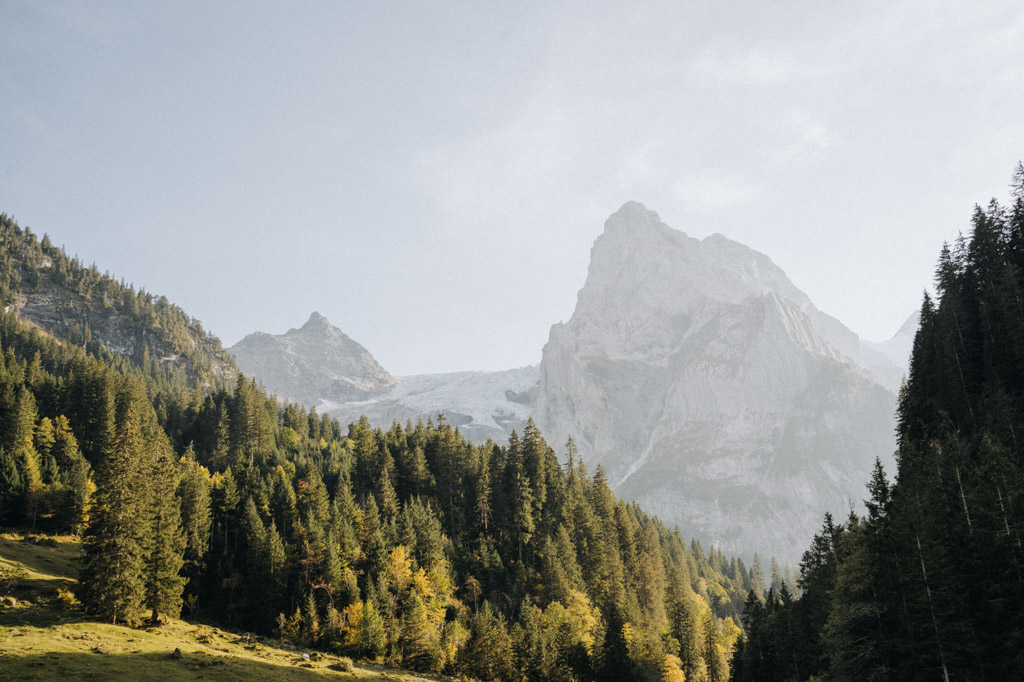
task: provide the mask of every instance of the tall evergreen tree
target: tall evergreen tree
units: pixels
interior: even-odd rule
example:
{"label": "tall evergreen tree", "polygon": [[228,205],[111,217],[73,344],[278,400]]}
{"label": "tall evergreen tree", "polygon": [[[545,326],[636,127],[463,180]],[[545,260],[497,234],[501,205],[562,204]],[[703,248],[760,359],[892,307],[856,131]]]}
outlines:
{"label": "tall evergreen tree", "polygon": [[212,522],[211,489],[208,471],[196,461],[194,448],[190,444],[183,457],[181,477],[177,492],[181,507],[181,523],[185,541],[185,555],[186,565],[193,574],[197,573],[203,565],[209,547]]}
{"label": "tall evergreen tree", "polygon": [[702,626],[703,636],[702,654],[705,662],[708,682],[725,682],[728,676],[728,669],[723,660],[720,644],[720,634],[711,611],[705,612]]}
{"label": "tall evergreen tree", "polygon": [[177,471],[168,444],[159,444],[148,482],[150,487],[149,506],[150,525],[147,534],[147,554],[145,568],[145,599],[147,608],[151,611],[151,622],[157,623],[161,612],[172,617],[179,616],[182,603],[182,592],[187,579],[179,574],[183,566],[186,540],[182,531],[179,499],[175,494],[178,487]]}
{"label": "tall evergreen tree", "polygon": [[80,582],[83,588],[83,601],[90,610],[115,624],[119,621],[130,623],[138,621],[145,590],[143,575],[144,545],[147,529],[146,498],[147,488],[145,479],[147,458],[136,408],[130,400],[123,400],[117,417],[113,444],[99,471],[97,483],[98,490],[85,539],[85,556]]}
{"label": "tall evergreen tree", "polygon": [[374,660],[378,659],[386,653],[387,640],[383,622],[375,601],[372,596],[363,601],[357,636],[358,649],[361,655]]}
{"label": "tall evergreen tree", "polygon": [[511,641],[501,614],[496,613],[490,603],[485,601],[471,619],[470,635],[468,640],[460,653],[460,666],[467,674],[482,680],[500,680],[511,679],[513,675],[513,665]]}
{"label": "tall evergreen tree", "polygon": [[432,636],[432,628],[428,622],[426,609],[421,598],[414,589],[407,594],[403,610],[399,642],[403,667],[420,672],[437,672],[440,667],[440,651]]}

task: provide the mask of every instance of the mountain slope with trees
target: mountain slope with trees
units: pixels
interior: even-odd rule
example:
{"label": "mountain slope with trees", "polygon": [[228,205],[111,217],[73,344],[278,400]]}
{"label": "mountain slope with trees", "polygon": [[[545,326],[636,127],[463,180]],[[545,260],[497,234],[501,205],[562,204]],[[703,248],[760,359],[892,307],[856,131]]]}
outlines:
{"label": "mountain slope with trees", "polygon": [[200,323],[166,299],[133,287],[99,271],[95,265],[87,267],[76,257],[70,257],[45,234],[40,241],[28,228],[22,229],[6,214],[0,214],[0,304],[6,312],[15,312],[23,322],[85,349],[87,353],[121,370],[145,374],[161,388],[180,390],[192,385],[214,386],[233,381],[237,369],[234,359],[223,348],[219,339],[205,330]]}

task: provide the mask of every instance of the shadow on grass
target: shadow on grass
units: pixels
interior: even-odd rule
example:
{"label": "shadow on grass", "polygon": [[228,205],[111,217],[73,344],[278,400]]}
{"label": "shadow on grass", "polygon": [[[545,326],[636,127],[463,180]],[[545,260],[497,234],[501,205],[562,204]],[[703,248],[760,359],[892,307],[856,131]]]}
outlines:
{"label": "shadow on grass", "polygon": [[0,577],[0,595],[9,595],[19,599],[33,599],[41,595],[49,597],[54,596],[58,587],[74,590],[78,583],[61,578],[48,577],[42,578],[14,572]]}
{"label": "shadow on grass", "polygon": [[0,557],[9,561],[19,563],[33,572],[65,579],[76,579],[79,567],[78,561],[82,553],[81,542],[66,542],[54,543],[45,539],[35,541],[29,536],[20,537],[16,534],[5,533],[0,542]]}
{"label": "shadow on grass", "polygon": [[[282,663],[218,656],[203,652],[191,652],[185,651],[179,660],[168,654],[146,653],[81,653],[55,652],[26,655],[0,655],[0,680],[182,680],[243,680],[250,682],[265,680],[300,680],[355,679],[357,674],[338,671],[306,662]],[[388,678],[360,671],[359,680],[383,680]]]}

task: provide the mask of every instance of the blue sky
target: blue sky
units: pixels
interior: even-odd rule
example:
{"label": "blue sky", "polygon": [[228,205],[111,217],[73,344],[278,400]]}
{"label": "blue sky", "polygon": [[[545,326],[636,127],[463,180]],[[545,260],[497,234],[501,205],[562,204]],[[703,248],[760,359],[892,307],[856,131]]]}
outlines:
{"label": "blue sky", "polygon": [[318,309],[396,373],[503,368],[537,362],[551,323],[569,318],[603,220],[627,200],[640,200],[675,228],[699,238],[718,231],[770,255],[821,308],[871,340],[890,336],[920,301],[942,242],[967,227],[972,204],[1001,196],[1024,147],[1024,13],[1018,3],[749,3],[483,3],[477,2],[73,3],[2,1],[0,9],[0,209],[86,260],[178,303],[229,344],[251,331],[284,332]]}

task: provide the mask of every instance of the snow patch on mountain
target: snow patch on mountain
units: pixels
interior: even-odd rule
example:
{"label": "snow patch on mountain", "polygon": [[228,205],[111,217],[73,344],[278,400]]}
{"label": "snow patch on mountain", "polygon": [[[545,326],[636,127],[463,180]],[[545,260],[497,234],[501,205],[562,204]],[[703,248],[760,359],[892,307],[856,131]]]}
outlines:
{"label": "snow patch on mountain", "polygon": [[386,427],[394,420],[437,418],[442,413],[449,422],[459,427],[461,432],[475,442],[483,442],[487,440],[504,441],[514,429],[521,432],[530,415],[539,380],[539,369],[535,365],[504,371],[479,371],[403,376],[386,392],[365,401],[355,401],[342,404],[324,401],[319,408],[344,423],[354,421],[365,414],[373,424]]}

